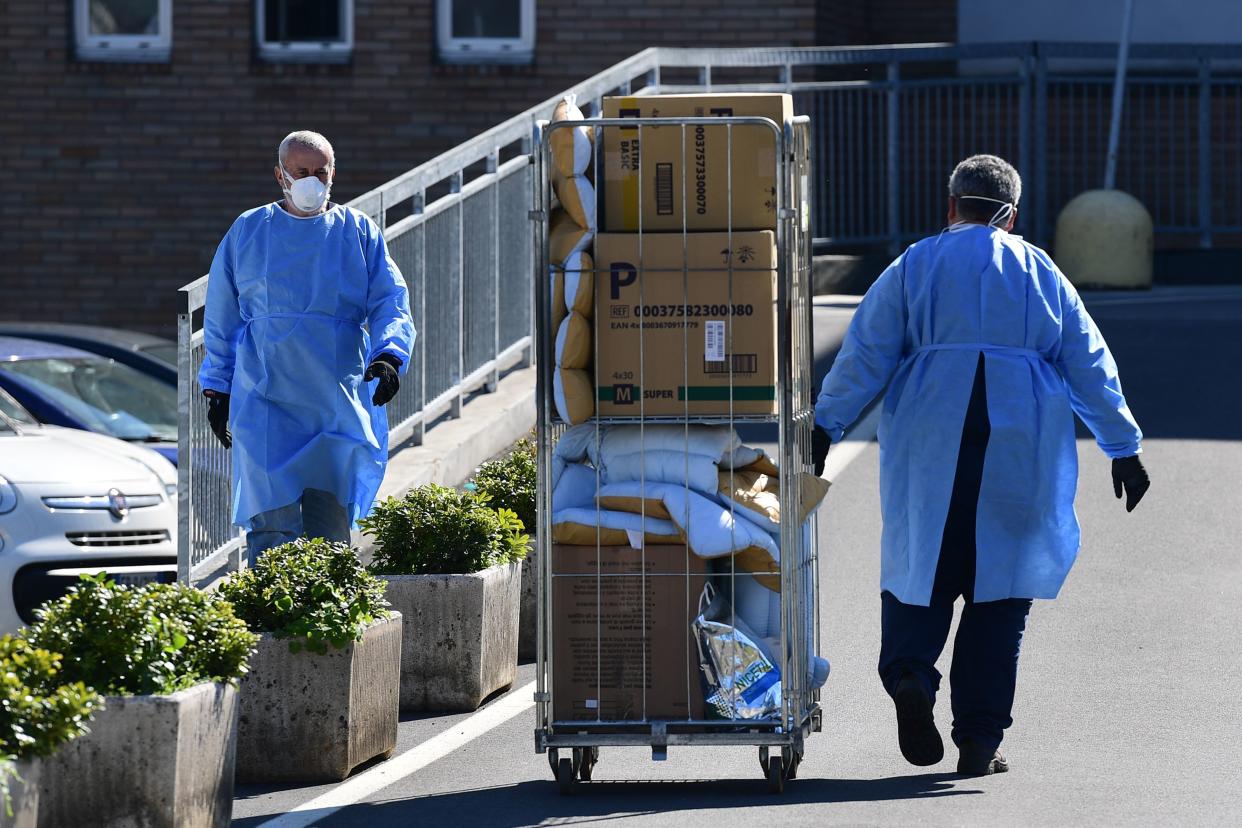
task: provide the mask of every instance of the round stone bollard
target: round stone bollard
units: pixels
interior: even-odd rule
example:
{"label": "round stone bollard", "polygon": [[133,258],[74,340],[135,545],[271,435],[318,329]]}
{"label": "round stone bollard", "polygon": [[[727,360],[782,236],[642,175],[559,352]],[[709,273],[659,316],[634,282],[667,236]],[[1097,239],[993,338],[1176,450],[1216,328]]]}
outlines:
{"label": "round stone bollard", "polygon": [[1141,202],[1129,194],[1115,190],[1093,190],[1082,193],[1067,204],[1058,217],[1056,229],[1055,261],[1065,275],[1079,288],[1144,289],[1152,286],[1154,236],[1151,216]]}

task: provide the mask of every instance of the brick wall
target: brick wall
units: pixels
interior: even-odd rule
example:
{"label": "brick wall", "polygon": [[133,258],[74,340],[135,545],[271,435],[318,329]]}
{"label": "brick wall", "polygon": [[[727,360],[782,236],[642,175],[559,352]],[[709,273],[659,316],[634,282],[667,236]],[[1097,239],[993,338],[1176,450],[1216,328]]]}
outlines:
{"label": "brick wall", "polygon": [[750,0],[538,0],[536,63],[520,67],[452,67],[436,63],[431,1],[355,0],[355,52],[349,66],[271,65],[253,58],[253,0],[201,0],[174,4],[172,62],[165,64],[82,63],[72,59],[69,1],[7,0],[0,24],[0,132],[5,172],[0,211],[0,319],[75,321],[137,328],[172,336],[175,330],[176,288],[206,271],[216,245],[237,213],[279,196],[271,175],[276,144],[291,129],[308,128],[326,133],[338,151],[338,179],[333,198],[346,201],[517,112],[651,45],[731,46],[814,45],[817,0],[782,0],[777,10]]}
{"label": "brick wall", "polygon": [[957,0],[867,0],[851,3],[844,3],[837,0],[820,0],[817,24],[817,40],[820,45],[854,45],[900,43],[953,42],[957,41]]}

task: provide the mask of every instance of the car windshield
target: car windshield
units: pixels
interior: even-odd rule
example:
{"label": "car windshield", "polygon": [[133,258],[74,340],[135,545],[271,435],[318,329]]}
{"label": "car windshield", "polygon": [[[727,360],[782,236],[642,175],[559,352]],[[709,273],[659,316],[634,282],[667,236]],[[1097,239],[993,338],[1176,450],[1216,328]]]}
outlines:
{"label": "car windshield", "polygon": [[177,366],[177,346],[173,343],[161,343],[143,347],[138,350],[143,353],[153,357],[173,367]]}
{"label": "car windshield", "polygon": [[[0,413],[20,425],[28,425],[33,426],[37,423],[30,414],[2,389],[0,389]],[[0,418],[0,428],[4,428],[4,420]]]}
{"label": "car windshield", "polygon": [[93,429],[122,439],[140,441],[175,441],[177,437],[177,402],[175,389],[126,365],[104,358],[48,358],[0,362],[0,370],[20,376],[38,393],[71,413]]}

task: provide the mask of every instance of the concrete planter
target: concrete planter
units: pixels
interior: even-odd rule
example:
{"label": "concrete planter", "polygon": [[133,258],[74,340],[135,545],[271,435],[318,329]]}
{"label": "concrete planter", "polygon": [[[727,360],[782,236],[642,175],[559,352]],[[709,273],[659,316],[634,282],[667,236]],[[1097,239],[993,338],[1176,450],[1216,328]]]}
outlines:
{"label": "concrete planter", "polygon": [[10,776],[8,780],[9,788],[9,805],[12,812],[12,816],[0,801],[0,828],[36,828],[37,824],[40,791],[39,787],[41,767],[39,759],[19,761],[15,763],[16,778]]}
{"label": "concrete planter", "polygon": [[91,724],[89,733],[65,744],[52,757],[42,760],[38,817],[39,828],[78,828],[82,826],[164,828],[195,828],[199,826],[228,826],[231,820],[236,742],[237,690],[228,684],[206,683],[166,696],[107,696]]}
{"label": "concrete planter", "polygon": [[289,651],[289,640],[264,634],[250,662],[250,671],[241,681],[237,758],[238,782],[285,781],[340,781],[357,766],[377,756],[388,757],[396,747],[402,628],[402,617],[395,612],[389,619],[375,622],[365,631],[362,640],[323,654]]}
{"label": "concrete planter", "polygon": [[512,563],[469,575],[447,575],[383,576],[387,583],[387,600],[408,619],[401,660],[401,706],[402,710],[472,711],[496,691],[511,685],[516,676],[518,631],[521,590],[520,563]]}
{"label": "concrete planter", "polygon": [[536,591],[538,572],[536,564],[536,542],[532,536],[528,554],[521,564],[521,585],[518,655],[519,662],[533,661],[537,655],[537,595]]}

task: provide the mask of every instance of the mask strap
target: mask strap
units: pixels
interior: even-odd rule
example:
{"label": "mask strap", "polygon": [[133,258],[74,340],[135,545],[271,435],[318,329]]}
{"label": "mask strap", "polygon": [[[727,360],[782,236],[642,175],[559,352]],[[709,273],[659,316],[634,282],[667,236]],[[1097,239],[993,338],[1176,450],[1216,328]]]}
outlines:
{"label": "mask strap", "polygon": [[1012,203],[988,197],[969,195],[955,196],[959,200],[969,199],[985,201],[1001,205],[996,211],[988,222],[988,226],[995,227],[1000,227],[1006,223],[1016,210],[1016,206]]}

